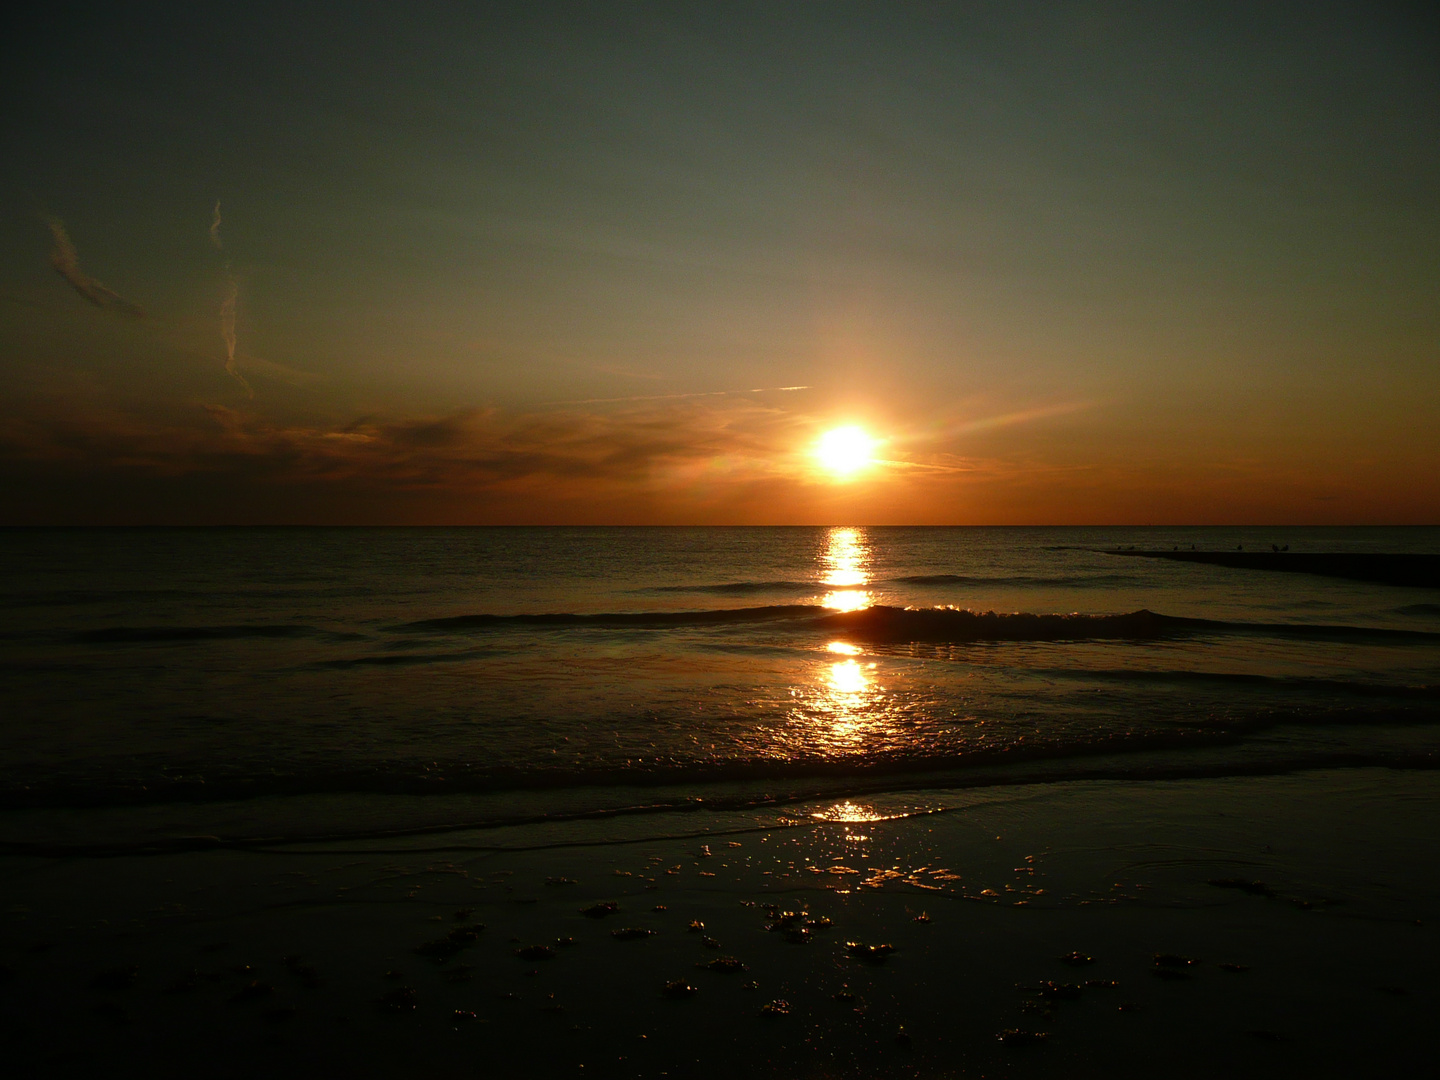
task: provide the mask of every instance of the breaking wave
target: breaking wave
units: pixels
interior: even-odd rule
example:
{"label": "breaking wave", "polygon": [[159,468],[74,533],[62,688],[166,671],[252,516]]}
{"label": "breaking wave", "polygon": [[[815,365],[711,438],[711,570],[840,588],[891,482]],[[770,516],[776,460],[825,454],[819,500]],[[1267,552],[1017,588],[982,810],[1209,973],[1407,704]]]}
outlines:
{"label": "breaking wave", "polygon": [[1194,635],[1254,634],[1314,640],[1413,642],[1438,642],[1440,634],[1417,630],[1297,623],[1252,623],[1167,616],[1144,609],[1122,614],[1047,614],[981,612],[952,608],[904,608],[882,605],[842,613],[816,605],[769,605],[753,607],[674,612],[562,613],[500,615],[484,613],[420,620],[390,628],[404,633],[463,633],[525,628],[666,629],[782,624],[797,630],[847,634],[862,640],[934,642],[1007,641],[1145,640]]}

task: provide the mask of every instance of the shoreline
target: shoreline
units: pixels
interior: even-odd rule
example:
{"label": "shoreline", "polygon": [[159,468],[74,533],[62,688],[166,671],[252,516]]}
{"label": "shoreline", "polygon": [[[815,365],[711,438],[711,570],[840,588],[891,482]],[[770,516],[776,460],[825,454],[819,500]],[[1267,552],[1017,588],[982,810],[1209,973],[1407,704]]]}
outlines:
{"label": "shoreline", "polygon": [[[3,927],[4,1044],[14,1060],[67,1074],[140,1059],[161,1076],[196,1068],[229,1076],[342,1068],[359,1075],[470,1074],[485,1061],[503,1075],[1049,1075],[1064,1069],[1150,1076],[1159,1062],[1178,1075],[1306,1069],[1323,1076],[1420,1053],[1433,991],[1440,875],[1427,858],[1440,817],[1440,774],[1374,768],[1185,780],[1070,780],[957,791],[916,790],[793,808],[793,814],[700,810],[683,837],[664,816],[522,825],[456,835],[443,853],[415,841],[262,851],[220,850],[104,859],[0,857],[9,905]],[[808,911],[813,923],[765,931],[786,911]],[[727,955],[750,970],[729,973],[696,966]],[[894,946],[893,953],[864,958],[845,942]],[[1154,955],[1196,958],[1167,977]],[[998,1040],[1005,1030],[1045,1036],[1029,1045]],[[580,913],[608,901],[619,909],[603,919]],[[1095,962],[1075,968],[1058,959],[1076,950]],[[697,988],[666,996],[671,981]]]}
{"label": "shoreline", "polygon": [[[429,837],[561,824],[598,824],[615,818],[724,813],[786,814],[788,808],[826,800],[899,797],[918,792],[967,792],[1085,781],[1148,782],[1283,776],[1316,770],[1389,769],[1424,771],[1440,768],[1440,730],[1428,741],[1402,724],[1406,744],[1359,751],[1354,745],[1276,753],[1274,745],[1252,746],[1241,733],[1212,738],[1202,747],[1181,736],[1174,746],[1141,744],[1104,753],[1042,754],[945,769],[923,761],[905,770],[865,768],[783,791],[774,779],[715,780],[704,784],[667,782],[448,793],[368,792],[262,793],[248,799],[223,798],[202,802],[171,798],[153,802],[9,807],[0,810],[0,857],[98,858],[177,854],[193,851],[278,849],[298,845],[367,843],[379,840],[414,841]],[[289,830],[257,831],[256,822],[289,823]],[[357,807],[382,824],[355,825]],[[825,779],[801,772],[791,783]],[[1368,725],[1359,728],[1376,744],[1376,730]],[[1288,727],[1282,722],[1269,729],[1282,738]],[[334,826],[342,818],[351,822],[349,829]],[[243,822],[247,831],[224,831]]]}

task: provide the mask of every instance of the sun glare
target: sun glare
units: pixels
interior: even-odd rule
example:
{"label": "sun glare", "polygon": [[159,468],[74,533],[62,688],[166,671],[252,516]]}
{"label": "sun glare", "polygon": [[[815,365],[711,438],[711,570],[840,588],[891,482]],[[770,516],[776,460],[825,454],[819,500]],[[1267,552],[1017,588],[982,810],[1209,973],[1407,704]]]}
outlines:
{"label": "sun glare", "polygon": [[849,477],[872,462],[872,452],[875,442],[866,432],[856,426],[847,426],[828,431],[820,439],[815,449],[816,456],[822,466],[839,477]]}

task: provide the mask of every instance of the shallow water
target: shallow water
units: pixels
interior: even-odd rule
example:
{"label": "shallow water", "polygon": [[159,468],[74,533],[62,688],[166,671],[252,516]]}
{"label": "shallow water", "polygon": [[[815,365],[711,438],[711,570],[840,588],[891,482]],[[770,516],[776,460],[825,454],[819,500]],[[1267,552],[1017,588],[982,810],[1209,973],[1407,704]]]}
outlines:
{"label": "shallow water", "polygon": [[83,807],[146,810],[161,831],[243,833],[246,801],[271,831],[303,835],[674,805],[693,799],[742,805],[828,791],[897,789],[949,776],[955,784],[991,783],[1023,764],[1027,776],[1210,774],[1332,764],[1431,764],[1440,739],[1440,595],[1434,590],[1120,557],[1116,547],[1440,553],[1440,529],[1154,529],[716,528],[710,529],[544,529],[12,530],[0,536],[10,574],[0,593],[4,723],[0,730],[0,803],[34,836],[37,817]]}

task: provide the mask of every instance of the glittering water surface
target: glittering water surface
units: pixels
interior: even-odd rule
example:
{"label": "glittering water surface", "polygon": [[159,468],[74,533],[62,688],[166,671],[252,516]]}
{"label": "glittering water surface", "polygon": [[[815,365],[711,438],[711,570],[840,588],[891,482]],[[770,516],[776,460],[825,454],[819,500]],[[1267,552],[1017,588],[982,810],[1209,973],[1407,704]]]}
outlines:
{"label": "glittering water surface", "polygon": [[1,537],[12,572],[2,590],[5,723],[0,734],[0,795],[12,807],[362,792],[582,791],[591,807],[634,802],[634,787],[775,796],[827,782],[901,785],[918,772],[1060,766],[1130,754],[1167,755],[1165,769],[1214,768],[1219,753],[1258,762],[1430,760],[1440,716],[1440,597],[1435,591],[1131,558],[1110,553],[1116,546],[1398,551],[1440,551],[1440,530],[835,529],[621,529],[12,531]]}

